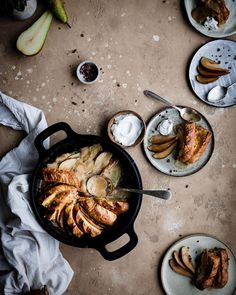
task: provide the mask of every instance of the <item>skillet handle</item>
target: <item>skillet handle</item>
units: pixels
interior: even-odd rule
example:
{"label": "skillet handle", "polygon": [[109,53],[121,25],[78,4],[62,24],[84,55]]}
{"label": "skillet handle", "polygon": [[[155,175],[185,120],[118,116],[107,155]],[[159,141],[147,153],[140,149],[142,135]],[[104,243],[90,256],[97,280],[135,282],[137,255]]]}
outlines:
{"label": "skillet handle", "polygon": [[107,250],[105,245],[103,246],[101,246],[95,247],[96,251],[97,249],[103,257],[104,258],[109,261],[112,261],[122,257],[129,253],[130,251],[134,249],[138,242],[138,238],[137,235],[134,230],[133,225],[131,225],[125,233],[127,233],[129,236],[130,240],[123,246],[119,249],[116,250],[112,252],[110,252]]}
{"label": "skillet handle", "polygon": [[67,123],[63,122],[58,122],[60,123],[56,123],[50,126],[40,133],[36,138],[34,142],[36,148],[39,154],[42,154],[46,152],[48,150],[44,147],[43,143],[46,139],[57,132],[62,131],[63,131],[66,133],[67,137],[72,137],[75,133]]}

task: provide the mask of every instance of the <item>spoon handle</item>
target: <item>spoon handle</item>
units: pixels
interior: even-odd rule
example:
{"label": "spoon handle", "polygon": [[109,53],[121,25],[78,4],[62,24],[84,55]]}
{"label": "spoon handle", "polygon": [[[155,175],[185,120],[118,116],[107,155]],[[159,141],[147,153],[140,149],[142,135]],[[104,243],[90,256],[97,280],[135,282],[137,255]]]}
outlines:
{"label": "spoon handle", "polygon": [[158,100],[158,101],[163,103],[176,109],[179,111],[179,108],[177,107],[173,104],[160,96],[153,92],[148,90],[146,90],[143,92],[145,96],[154,98],[154,99]]}
{"label": "spoon handle", "polygon": [[134,189],[124,188],[120,188],[117,190],[133,193],[137,193],[149,195],[154,197],[159,198],[166,200],[168,200],[171,196],[171,192],[166,190],[144,190]]}

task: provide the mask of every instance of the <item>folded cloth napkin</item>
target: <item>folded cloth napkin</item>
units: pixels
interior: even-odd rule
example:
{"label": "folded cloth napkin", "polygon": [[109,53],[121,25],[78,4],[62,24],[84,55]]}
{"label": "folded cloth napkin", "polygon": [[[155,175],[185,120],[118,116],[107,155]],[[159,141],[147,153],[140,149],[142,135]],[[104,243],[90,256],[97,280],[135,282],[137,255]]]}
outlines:
{"label": "folded cloth napkin", "polygon": [[[57,295],[62,295],[68,286],[73,276],[73,272],[68,263],[62,256],[59,250],[59,243],[45,232],[36,220],[30,205],[30,192],[29,188],[30,182],[30,176],[38,159],[38,153],[33,143],[36,136],[47,127],[47,124],[43,112],[36,108],[11,98],[0,92],[0,124],[11,127],[17,130],[26,130],[27,136],[20,142],[19,146],[12,150],[4,156],[0,162],[0,294],[11,295],[29,291],[32,289],[40,289],[46,284],[50,294]],[[0,144],[5,139],[1,138]],[[47,148],[50,142],[46,142]]]}

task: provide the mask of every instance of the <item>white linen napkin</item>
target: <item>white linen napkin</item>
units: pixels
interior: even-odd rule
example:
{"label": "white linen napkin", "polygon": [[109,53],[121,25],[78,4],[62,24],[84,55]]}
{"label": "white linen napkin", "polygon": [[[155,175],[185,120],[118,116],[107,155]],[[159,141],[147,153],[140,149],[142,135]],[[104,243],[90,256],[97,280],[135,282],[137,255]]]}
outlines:
{"label": "white linen napkin", "polygon": [[[29,189],[30,181],[30,176],[35,166],[38,159],[38,153],[34,145],[34,140],[37,135],[48,126],[42,111],[34,107],[18,101],[0,92],[0,124],[11,127],[17,130],[23,130],[27,132],[27,136],[20,142],[19,146],[15,148],[5,155],[0,162],[0,294],[11,295],[29,291],[32,289],[41,289],[43,285],[47,285],[49,293],[55,295],[62,295],[68,286],[73,276],[73,272],[67,261],[63,258],[59,250],[59,242],[46,233],[36,220],[29,203],[30,199],[30,193]],[[0,137],[0,144],[4,139]],[[49,146],[48,140],[45,146]]]}

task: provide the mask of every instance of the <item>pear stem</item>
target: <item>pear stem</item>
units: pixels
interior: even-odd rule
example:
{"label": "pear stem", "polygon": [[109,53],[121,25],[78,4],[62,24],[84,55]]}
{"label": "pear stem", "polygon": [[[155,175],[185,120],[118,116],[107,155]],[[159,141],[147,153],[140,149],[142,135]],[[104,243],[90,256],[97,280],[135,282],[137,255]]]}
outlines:
{"label": "pear stem", "polygon": [[70,29],[71,27],[71,26],[67,21],[66,24]]}

